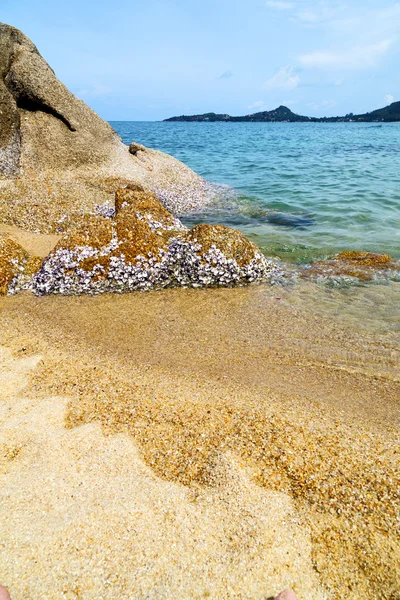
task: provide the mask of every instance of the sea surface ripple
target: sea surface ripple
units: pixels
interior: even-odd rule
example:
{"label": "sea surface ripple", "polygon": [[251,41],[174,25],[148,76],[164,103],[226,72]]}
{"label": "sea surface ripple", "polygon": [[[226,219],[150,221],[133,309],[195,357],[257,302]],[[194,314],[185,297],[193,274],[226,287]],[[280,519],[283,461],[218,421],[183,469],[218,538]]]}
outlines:
{"label": "sea surface ripple", "polygon": [[[314,259],[326,257],[340,251],[349,249],[387,253],[396,259],[400,259],[400,124],[322,123],[220,123],[111,122],[113,127],[126,143],[135,141],[170,154],[182,161],[208,180],[223,186],[218,201],[201,213],[185,219],[188,225],[206,221],[225,224],[239,229],[256,242],[267,256],[278,257],[286,261],[307,263]],[[283,226],[269,221],[271,212],[308,217],[302,227]]]}

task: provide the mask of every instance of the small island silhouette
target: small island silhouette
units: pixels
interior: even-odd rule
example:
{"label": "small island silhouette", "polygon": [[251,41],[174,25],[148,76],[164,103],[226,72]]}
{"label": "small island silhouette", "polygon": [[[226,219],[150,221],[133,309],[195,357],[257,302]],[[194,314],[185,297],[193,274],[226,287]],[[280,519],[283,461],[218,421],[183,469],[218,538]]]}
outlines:
{"label": "small island silhouette", "polygon": [[288,108],[282,105],[275,109],[270,111],[264,111],[242,116],[231,116],[228,114],[217,114],[213,112],[197,115],[185,115],[172,117],[164,120],[166,122],[396,122],[400,121],[400,101],[391,104],[383,108],[379,109],[363,114],[356,115],[352,113],[346,114],[345,116],[327,117],[318,118],[299,115],[294,113]]}

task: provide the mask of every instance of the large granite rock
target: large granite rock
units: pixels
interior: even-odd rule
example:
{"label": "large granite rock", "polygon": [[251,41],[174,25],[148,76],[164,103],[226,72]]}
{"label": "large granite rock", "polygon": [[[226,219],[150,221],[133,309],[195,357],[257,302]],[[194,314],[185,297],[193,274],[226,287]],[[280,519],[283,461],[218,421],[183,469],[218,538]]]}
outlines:
{"label": "large granite rock", "polygon": [[274,275],[276,269],[241,232],[221,226],[199,225],[189,231],[175,215],[203,207],[210,197],[211,186],[187,167],[170,156],[147,148],[135,142],[126,147],[113,129],[64,86],[30,40],[15,28],[0,23],[0,223],[42,233],[64,233],[63,237],[43,262],[31,259],[24,249],[5,239],[0,247],[1,287],[2,293],[11,293],[29,287],[39,294],[58,293],[62,294],[95,293],[179,286],[196,286],[239,285]]}
{"label": "large granite rock", "polygon": [[128,149],[110,126],[64,86],[30,40],[20,31],[8,25],[0,24],[0,222],[44,233],[66,231],[73,226],[78,215],[93,210],[96,204],[112,202],[115,189],[130,183],[140,183],[150,190],[162,195],[163,202],[170,210],[181,213],[198,208],[207,201],[210,189],[206,182],[187,167],[172,157],[134,143]]}
{"label": "large granite rock", "polygon": [[190,287],[227,286],[242,285],[260,279],[272,279],[279,274],[279,269],[265,258],[256,246],[238,231],[223,226],[199,225],[188,231],[179,220],[167,211],[154,194],[138,186],[116,190],[117,213],[111,218],[96,216],[85,217],[75,231],[64,236],[43,263],[40,269],[33,277],[31,287],[36,294],[92,294],[154,289],[177,286]]}
{"label": "large granite rock", "polygon": [[89,165],[101,165],[109,160],[110,154],[119,144],[118,136],[107,123],[102,120],[83,102],[74,96],[57,78],[54,72],[40,55],[36,47],[26,36],[16,29],[0,23],[0,55],[2,107],[7,119],[1,119],[0,136],[2,147],[14,160],[0,163],[0,173],[13,176],[30,172],[68,169]]}

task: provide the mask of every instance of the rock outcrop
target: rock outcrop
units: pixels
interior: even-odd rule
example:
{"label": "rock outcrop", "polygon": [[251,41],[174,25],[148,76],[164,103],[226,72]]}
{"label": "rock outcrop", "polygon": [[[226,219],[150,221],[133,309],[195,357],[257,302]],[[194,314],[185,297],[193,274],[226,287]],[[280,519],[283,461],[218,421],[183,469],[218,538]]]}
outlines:
{"label": "rock outcrop", "polygon": [[227,286],[238,285],[273,276],[278,271],[242,233],[223,226],[199,225],[189,231],[175,215],[203,207],[210,197],[212,186],[174,158],[134,142],[126,147],[113,129],[62,84],[31,41],[15,28],[0,23],[0,223],[40,233],[64,234],[53,250],[44,260],[33,259],[12,240],[3,240],[0,249],[1,273],[0,277],[1,293],[12,293],[28,287],[38,295],[51,293],[68,294],[118,292],[178,286]]}
{"label": "rock outcrop", "polygon": [[135,143],[128,148],[110,126],[65,87],[31,41],[20,31],[8,25],[0,24],[0,222],[44,233],[53,233],[67,231],[74,226],[77,216],[93,210],[96,204],[111,203],[115,189],[129,183],[139,183],[162,196],[163,203],[175,213],[182,213],[199,208],[207,201],[211,187],[190,169],[172,157]]}
{"label": "rock outcrop", "polygon": [[190,287],[228,286],[241,285],[263,278],[270,279],[279,275],[279,269],[265,258],[256,246],[238,231],[223,226],[199,225],[188,231],[179,220],[167,211],[154,194],[137,185],[117,190],[115,204],[117,208],[116,214],[111,218],[100,216],[86,216],[73,232],[64,236],[43,263],[31,281],[31,288],[37,294],[72,294],[134,291],[179,286]]}
{"label": "rock outcrop", "polygon": [[400,263],[393,261],[391,257],[385,254],[380,254],[368,252],[350,251],[345,251],[333,256],[332,258],[313,262],[311,266],[302,271],[302,276],[316,280],[326,279],[331,280],[338,278],[342,280],[350,279],[357,279],[360,281],[370,281],[378,279],[400,279]]}

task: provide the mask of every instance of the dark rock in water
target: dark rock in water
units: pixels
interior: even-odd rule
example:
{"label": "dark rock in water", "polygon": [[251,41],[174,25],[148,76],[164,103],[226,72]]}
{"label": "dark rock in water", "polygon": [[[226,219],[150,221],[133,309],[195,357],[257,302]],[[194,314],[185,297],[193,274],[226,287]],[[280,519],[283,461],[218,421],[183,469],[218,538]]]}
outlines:
{"label": "dark rock in water", "polygon": [[313,218],[309,217],[278,212],[272,212],[267,214],[267,219],[270,223],[281,226],[289,227],[293,227],[297,228],[306,227],[314,224],[315,220]]}

